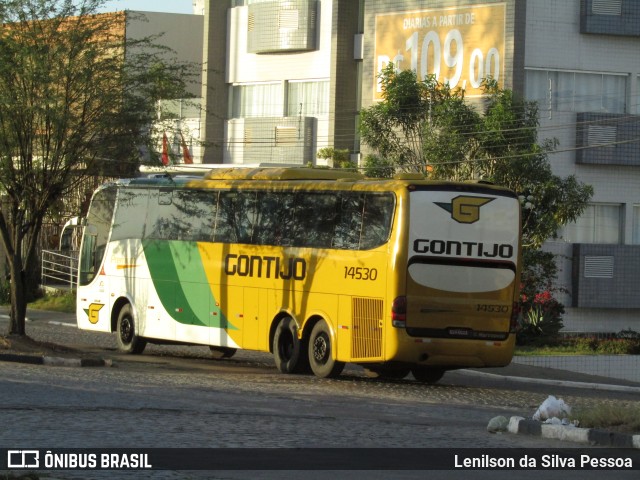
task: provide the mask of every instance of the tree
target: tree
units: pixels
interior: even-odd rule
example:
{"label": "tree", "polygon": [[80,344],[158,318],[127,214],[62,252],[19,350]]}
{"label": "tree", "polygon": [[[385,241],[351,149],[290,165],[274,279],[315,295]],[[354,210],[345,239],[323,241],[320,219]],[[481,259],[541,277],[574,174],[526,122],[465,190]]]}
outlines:
{"label": "tree", "polygon": [[29,272],[37,260],[37,240],[47,211],[76,186],[84,175],[96,174],[123,175],[135,171],[140,163],[140,152],[155,152],[155,133],[152,126],[157,115],[156,104],[160,98],[182,98],[194,67],[167,58],[167,49],[155,43],[156,38],[125,39],[123,13],[96,15],[104,0],[5,0],[0,7],[0,191],[2,206],[0,213],[0,242],[6,255],[10,272],[11,308],[10,334],[24,335]]}
{"label": "tree", "polygon": [[[391,63],[380,74],[383,101],[361,112],[361,133],[363,142],[401,171],[429,172],[429,178],[453,180],[485,180],[510,188],[519,194],[523,209],[523,241],[525,266],[528,270],[523,277],[535,283],[531,290],[548,286],[546,275],[555,277],[555,265],[549,261],[549,255],[538,250],[547,239],[556,237],[561,226],[578,218],[586,206],[593,193],[592,187],[581,183],[573,176],[562,178],[553,174],[548,157],[558,144],[556,139],[548,139],[538,143],[538,110],[536,102],[526,101],[509,90],[500,88],[495,80],[487,79],[483,82],[485,95],[479,108],[466,101],[462,90],[451,90],[448,85],[440,83],[431,75],[419,82],[414,71],[398,72]],[[384,164],[376,157],[369,157],[377,160],[367,166]]]}

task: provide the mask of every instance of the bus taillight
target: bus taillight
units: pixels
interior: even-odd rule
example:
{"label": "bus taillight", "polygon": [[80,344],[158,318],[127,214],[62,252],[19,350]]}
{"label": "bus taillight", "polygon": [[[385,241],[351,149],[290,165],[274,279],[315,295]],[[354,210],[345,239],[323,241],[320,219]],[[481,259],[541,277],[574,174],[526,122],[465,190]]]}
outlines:
{"label": "bus taillight", "polygon": [[406,328],[406,322],[407,300],[405,296],[399,296],[394,299],[392,306],[392,325],[397,328]]}

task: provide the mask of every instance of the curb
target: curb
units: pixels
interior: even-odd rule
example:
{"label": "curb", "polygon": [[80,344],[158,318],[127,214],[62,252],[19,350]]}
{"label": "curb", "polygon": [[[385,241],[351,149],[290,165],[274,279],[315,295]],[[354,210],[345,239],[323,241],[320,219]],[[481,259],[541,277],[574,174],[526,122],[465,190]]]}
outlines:
{"label": "curb", "polygon": [[470,370],[461,370],[458,372],[474,376],[483,376],[496,379],[501,379],[518,383],[534,383],[546,385],[595,390],[615,391],[619,392],[634,393],[640,394],[640,387],[626,386],[622,385],[595,383],[569,381],[561,380],[543,379],[522,377],[508,376]]}
{"label": "curb", "polygon": [[70,358],[30,355],[6,354],[0,354],[0,361],[32,364],[53,366],[76,367],[111,367],[113,363],[111,359],[89,358]]}
{"label": "curb", "polygon": [[598,446],[624,448],[635,448],[640,449],[640,435],[623,434],[604,430],[580,428],[572,426],[546,424],[532,420],[528,420],[523,417],[514,416],[510,418],[508,428],[509,433],[536,435],[546,438],[589,444],[593,446]]}

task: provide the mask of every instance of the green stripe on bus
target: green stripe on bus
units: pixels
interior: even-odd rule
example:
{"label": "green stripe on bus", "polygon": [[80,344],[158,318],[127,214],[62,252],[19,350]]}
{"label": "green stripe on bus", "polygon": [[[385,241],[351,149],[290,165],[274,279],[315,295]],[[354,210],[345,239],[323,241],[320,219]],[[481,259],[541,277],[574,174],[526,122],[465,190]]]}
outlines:
{"label": "green stripe on bus", "polygon": [[156,241],[151,240],[143,242],[143,248],[153,283],[159,298],[165,309],[175,321],[185,324],[191,324],[237,330],[227,319],[216,303],[207,280],[199,250],[196,242],[166,241]]}

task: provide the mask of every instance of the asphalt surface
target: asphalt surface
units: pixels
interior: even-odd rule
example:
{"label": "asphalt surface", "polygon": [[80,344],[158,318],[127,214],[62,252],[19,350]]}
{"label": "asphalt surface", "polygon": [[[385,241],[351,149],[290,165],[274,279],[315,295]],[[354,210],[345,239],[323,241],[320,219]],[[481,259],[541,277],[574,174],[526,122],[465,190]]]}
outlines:
{"label": "asphalt surface", "polygon": [[[17,362],[72,367],[110,367],[114,362],[125,361],[145,362],[153,358],[144,355],[133,358],[119,353],[114,347],[113,337],[108,335],[98,335],[75,330],[73,315],[34,311],[29,313],[27,332],[35,339],[68,348],[57,350],[47,350],[45,354],[0,350],[0,361]],[[586,389],[606,395],[621,395],[630,398],[640,398],[640,382],[586,374],[559,368],[530,366],[515,362],[506,367],[491,369],[466,369],[446,374],[468,385],[489,385],[496,387],[517,385],[526,389],[536,389],[551,385],[557,389]],[[520,417],[511,417],[508,428],[511,433],[528,434],[594,445],[640,449],[640,435],[621,434],[560,425],[550,425]],[[238,352],[246,357],[249,362],[270,363],[270,356],[263,353]],[[41,327],[46,324],[61,326],[53,331],[60,332],[59,337],[52,337],[43,332],[51,331]],[[599,371],[595,362],[604,360],[596,356],[590,356],[583,361],[593,362],[593,371]],[[0,320],[6,319],[7,310],[0,308]],[[156,349],[156,355],[164,355],[162,347],[151,346]],[[66,328],[74,328],[74,335],[64,335]],[[639,363],[637,371],[640,371],[640,356],[630,359]],[[354,365],[349,368],[360,368]]]}

